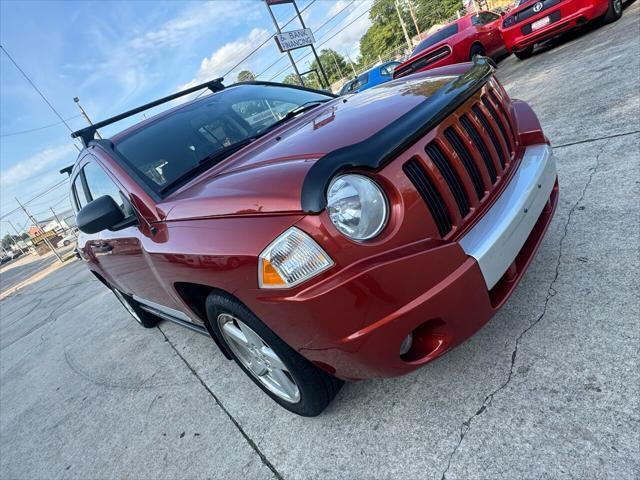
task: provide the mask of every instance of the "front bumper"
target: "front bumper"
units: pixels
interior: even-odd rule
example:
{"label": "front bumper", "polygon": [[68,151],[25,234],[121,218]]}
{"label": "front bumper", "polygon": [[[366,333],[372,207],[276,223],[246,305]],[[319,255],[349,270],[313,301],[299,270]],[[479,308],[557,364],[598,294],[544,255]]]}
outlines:
{"label": "front bumper", "polygon": [[[561,34],[569,30],[603,15],[607,9],[609,3],[605,0],[565,0],[559,4],[542,11],[510,27],[501,29],[504,41],[509,51],[518,51]],[[547,16],[551,18],[551,23],[535,31],[531,31],[531,24]]]}
{"label": "front bumper", "polygon": [[[528,147],[509,184],[482,219],[457,242],[435,247],[425,244],[412,244],[373,260],[347,268],[335,276],[293,297],[276,299],[281,317],[296,318],[323,327],[312,340],[298,347],[298,351],[310,360],[338,377],[350,380],[403,375],[434,359],[469,338],[491,318],[513,291],[533,257],[552,218],[557,203],[558,191],[555,163],[551,148],[545,144]],[[411,331],[414,339],[412,350],[401,358],[399,352],[401,342]],[[288,333],[278,332],[286,339]]]}

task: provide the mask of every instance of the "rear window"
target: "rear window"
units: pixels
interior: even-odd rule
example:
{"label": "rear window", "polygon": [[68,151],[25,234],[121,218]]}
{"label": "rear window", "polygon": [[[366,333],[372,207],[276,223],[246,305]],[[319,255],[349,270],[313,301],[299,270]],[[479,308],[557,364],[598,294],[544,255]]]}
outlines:
{"label": "rear window", "polygon": [[458,33],[459,29],[458,25],[459,24],[455,23],[450,25],[443,28],[432,35],[423,40],[418,44],[414,50],[411,55],[413,56],[434,45]]}

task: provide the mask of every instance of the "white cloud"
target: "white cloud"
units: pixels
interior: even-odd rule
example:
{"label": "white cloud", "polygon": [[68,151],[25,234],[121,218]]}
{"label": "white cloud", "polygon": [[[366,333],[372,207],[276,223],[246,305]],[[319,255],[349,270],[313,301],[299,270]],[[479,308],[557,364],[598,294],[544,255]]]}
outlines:
{"label": "white cloud", "polygon": [[[222,76],[268,37],[271,33],[264,29],[254,28],[247,36],[225,44],[213,52],[210,57],[203,59],[199,69],[194,78],[186,84],[180,87],[180,90],[185,89],[215,78]],[[227,83],[235,82],[235,77],[227,79]],[[243,63],[242,68],[248,68]]]}
{"label": "white cloud", "polygon": [[[367,12],[371,7],[373,0],[367,0],[356,3],[356,8],[352,9],[348,15],[344,19],[339,22],[339,26],[334,29],[330,40],[320,48],[331,48],[343,54],[349,54],[355,61],[355,57],[359,55],[359,43],[361,38],[371,25],[371,21]],[[341,0],[335,4],[328,14],[329,17],[338,13],[348,3]],[[340,31],[343,27],[347,27],[339,33],[334,33]]]}
{"label": "white cloud", "polygon": [[78,153],[71,143],[54,147],[48,148],[22,161],[17,163],[0,173],[0,185],[4,187],[12,186],[28,180],[45,171],[49,171],[64,158],[67,157],[70,164],[74,159],[74,153]]}
{"label": "white cloud", "polygon": [[239,1],[227,2],[210,1],[205,3],[198,3],[182,12],[178,17],[167,22],[155,30],[150,31],[131,40],[128,45],[135,50],[153,50],[164,47],[174,47],[182,45],[185,40],[189,40],[200,35],[203,29],[209,30],[216,25],[244,22],[252,18],[251,14],[255,6],[248,3]]}

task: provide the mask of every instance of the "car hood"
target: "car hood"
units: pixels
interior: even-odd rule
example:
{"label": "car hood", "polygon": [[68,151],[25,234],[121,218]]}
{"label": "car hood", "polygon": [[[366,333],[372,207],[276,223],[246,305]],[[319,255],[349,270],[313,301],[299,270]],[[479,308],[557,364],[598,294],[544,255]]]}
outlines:
{"label": "car hood", "polygon": [[335,99],[289,121],[228,158],[182,187],[157,205],[161,216],[166,221],[223,216],[301,213],[301,189],[307,171],[318,159],[335,150],[365,140],[420,103],[457,75],[467,69],[468,65],[463,68],[442,68],[376,86],[361,93]]}

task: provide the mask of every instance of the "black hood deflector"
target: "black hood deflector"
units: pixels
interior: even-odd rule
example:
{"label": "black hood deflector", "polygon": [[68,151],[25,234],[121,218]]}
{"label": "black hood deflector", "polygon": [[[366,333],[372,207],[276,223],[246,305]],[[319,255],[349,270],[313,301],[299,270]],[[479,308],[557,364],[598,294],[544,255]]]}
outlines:
{"label": "black hood deflector", "polygon": [[490,58],[476,56],[472,66],[468,71],[441,87],[438,91],[370,137],[360,142],[334,150],[318,160],[309,170],[304,180],[301,197],[302,210],[308,213],[318,213],[325,209],[327,203],[326,192],[331,181],[336,175],[348,169],[361,168],[379,170],[436,126],[479,90],[490,79],[495,68],[494,62]]}

